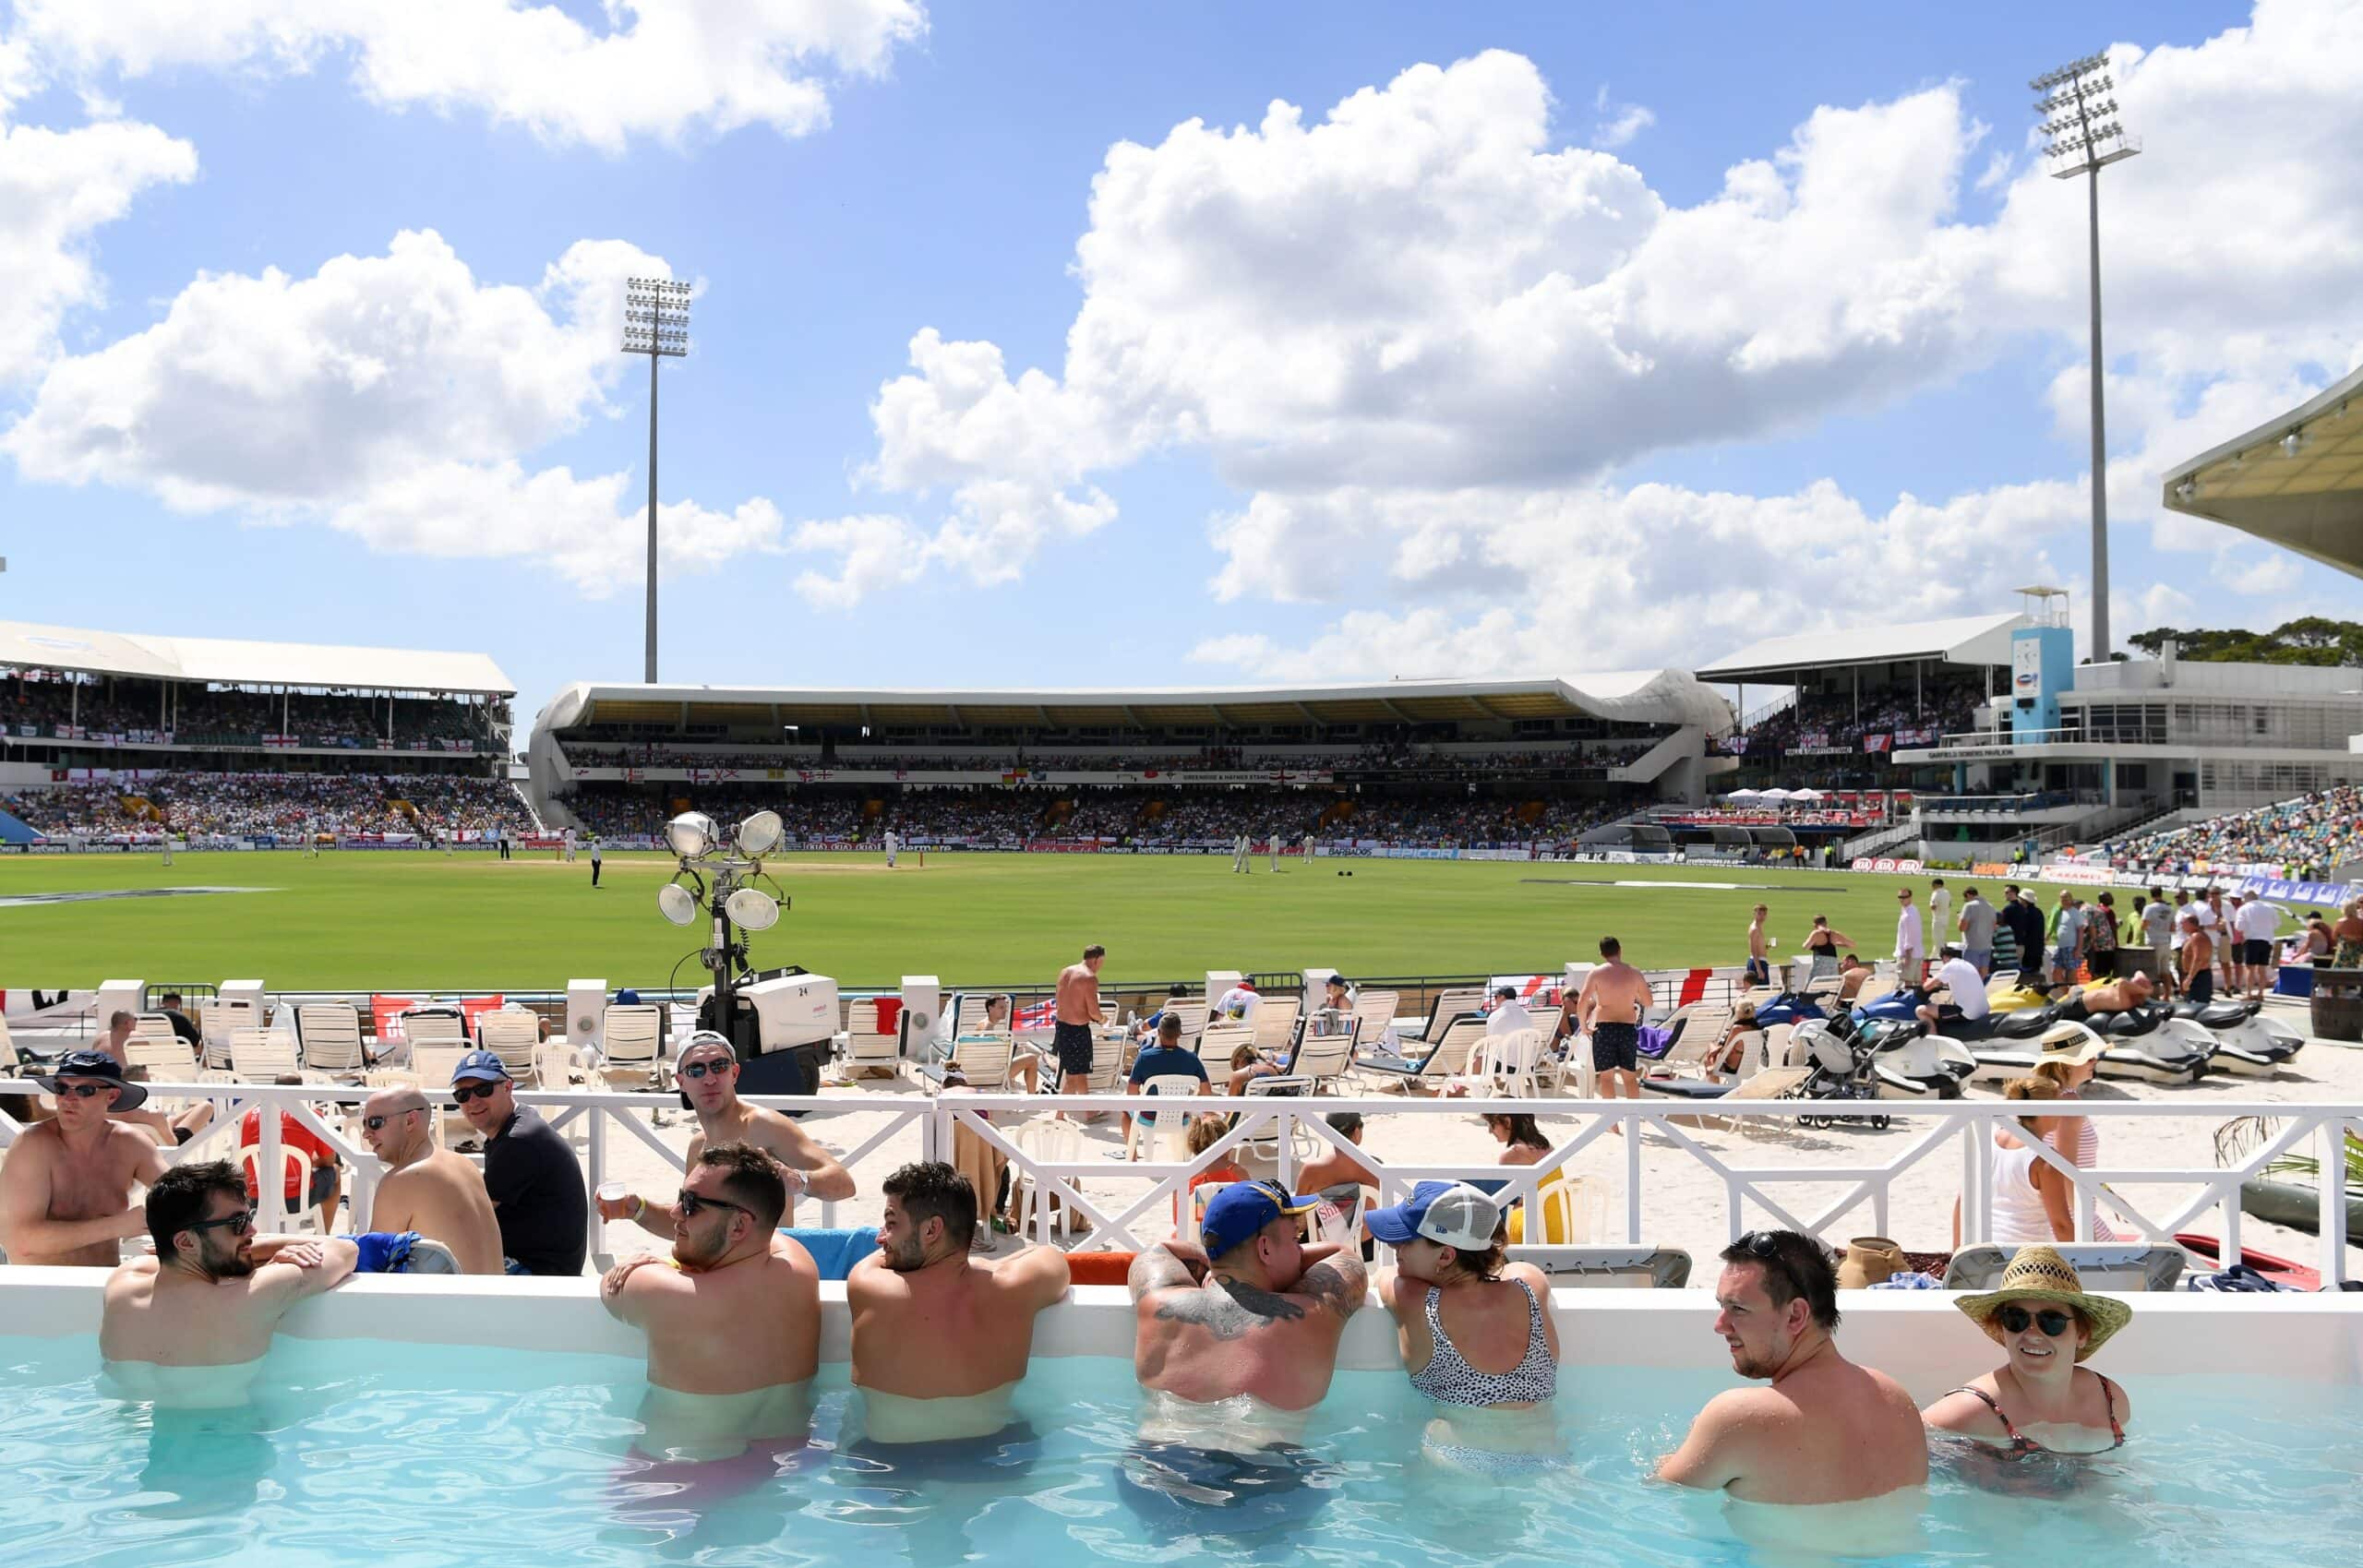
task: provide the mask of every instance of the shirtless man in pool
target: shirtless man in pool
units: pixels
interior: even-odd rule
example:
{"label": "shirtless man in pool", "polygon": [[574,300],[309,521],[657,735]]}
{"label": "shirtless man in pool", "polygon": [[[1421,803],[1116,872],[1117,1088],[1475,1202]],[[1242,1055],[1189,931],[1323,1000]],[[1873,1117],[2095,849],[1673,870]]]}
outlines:
{"label": "shirtless man in pool", "polygon": [[1171,1239],[1137,1255],[1128,1279],[1136,1311],[1135,1371],[1141,1384],[1193,1404],[1209,1404],[1249,1394],[1280,1410],[1301,1412],[1318,1403],[1329,1389],[1346,1322],[1366,1299],[1368,1275],[1333,1205],[1320,1204],[1325,1234],[1337,1237],[1307,1247],[1297,1240],[1297,1215],[1309,1211],[1268,1183],[1244,1182],[1228,1187],[1209,1203],[1202,1224],[1203,1249]]}
{"label": "shirtless man in pool", "polygon": [[786,1203],[786,1184],[771,1155],[746,1143],[725,1143],[705,1148],[684,1179],[675,1214],[675,1240],[670,1259],[646,1253],[615,1265],[602,1280],[601,1300],[612,1316],[646,1331],[649,1380],[653,1387],[692,1395],[746,1395],[809,1382],[818,1370],[818,1267],[802,1245],[775,1229]]}
{"label": "shirtless man in pool", "polygon": [[879,1249],[852,1268],[846,1286],[852,1323],[852,1382],[865,1391],[868,1436],[887,1442],[988,1436],[1010,1423],[1010,1395],[1027,1371],[1036,1315],[1065,1295],[1071,1280],[1067,1256],[1056,1248],[1038,1245],[1000,1261],[972,1260],[969,1248],[978,1224],[978,1196],[966,1179],[948,1164],[930,1162],[905,1166],[888,1177]]}
{"label": "shirtless man in pool", "polygon": [[265,1354],[282,1314],[295,1303],[340,1285],[355,1271],[356,1244],[345,1238],[256,1237],[243,1172],[224,1160],[185,1164],[161,1173],[147,1193],[144,1215],[157,1254],[126,1262],[106,1280],[100,1335],[101,1353],[109,1363],[166,1369],[218,1368],[253,1363]]}
{"label": "shirtless man in pool", "polygon": [[0,1240],[14,1263],[114,1267],[120,1259],[120,1241],[148,1232],[148,1217],[130,1199],[136,1186],[152,1187],[166,1168],[160,1146],[145,1129],[110,1116],[111,1110],[136,1108],[147,1096],[146,1087],[126,1082],[122,1069],[103,1052],[74,1051],[61,1059],[53,1075],[35,1080],[56,1097],[55,1116],[23,1131],[0,1165]]}
{"label": "shirtless man in pool", "polygon": [[1926,1438],[1912,1398],[1890,1377],[1847,1361],[1831,1338],[1838,1321],[1834,1269],[1817,1240],[1791,1231],[1757,1231],[1724,1250],[1715,1327],[1729,1346],[1735,1371],[1768,1385],[1731,1390],[1716,1396],[1695,1420],[1681,1447],[1660,1462],[1659,1478],[1754,1502],[1797,1504],[1860,1502],[1925,1484],[1928,1472]]}

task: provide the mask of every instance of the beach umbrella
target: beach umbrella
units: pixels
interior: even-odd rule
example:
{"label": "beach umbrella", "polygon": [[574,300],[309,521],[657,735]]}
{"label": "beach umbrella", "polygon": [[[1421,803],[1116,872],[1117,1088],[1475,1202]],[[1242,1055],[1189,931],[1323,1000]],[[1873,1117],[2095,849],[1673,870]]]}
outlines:
{"label": "beach umbrella", "polygon": [[1766,804],[1784,804],[1792,798],[1791,791],[1777,787],[1762,791],[1758,796],[1759,800]]}
{"label": "beach umbrella", "polygon": [[1763,798],[1763,792],[1751,788],[1744,788],[1727,794],[1724,797],[1727,801],[1744,803],[1752,803],[1759,801]]}
{"label": "beach umbrella", "polygon": [[1824,792],[1808,787],[1789,792],[1788,798],[1793,803],[1807,803],[1817,802],[1824,797]]}

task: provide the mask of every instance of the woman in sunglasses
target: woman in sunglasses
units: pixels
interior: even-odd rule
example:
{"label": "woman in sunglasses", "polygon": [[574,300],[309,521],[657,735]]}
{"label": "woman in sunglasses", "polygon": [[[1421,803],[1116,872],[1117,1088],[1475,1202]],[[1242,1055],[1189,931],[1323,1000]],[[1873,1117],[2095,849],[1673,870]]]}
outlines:
{"label": "woman in sunglasses", "polygon": [[1978,1441],[1977,1455],[2016,1462],[2039,1454],[2089,1454],[2123,1445],[2130,1405],[2119,1385],[2081,1364],[2131,1319],[2131,1308],[2121,1300],[2083,1293],[2078,1273],[2049,1245],[2021,1247],[1993,1293],[1957,1299],[1960,1310],[2006,1349],[2006,1364],[1940,1398],[1922,1413],[1929,1428]]}

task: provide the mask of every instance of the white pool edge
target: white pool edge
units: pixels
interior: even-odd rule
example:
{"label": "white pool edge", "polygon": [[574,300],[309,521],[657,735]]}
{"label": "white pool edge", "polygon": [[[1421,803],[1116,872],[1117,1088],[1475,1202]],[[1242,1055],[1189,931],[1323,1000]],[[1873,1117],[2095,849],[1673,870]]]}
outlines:
{"label": "white pool edge", "polygon": [[[309,1339],[359,1339],[642,1357],[642,1335],[606,1315],[593,1280],[362,1276],[291,1311],[282,1332]],[[2363,1293],[2259,1296],[2133,1295],[2134,1321],[2104,1350],[2105,1370],[2118,1377],[2193,1374],[2268,1376],[2363,1386]],[[1560,1289],[1553,1293],[1565,1367],[1635,1367],[1729,1372],[1729,1357],[1711,1327],[1716,1305],[1705,1290]],[[1940,1292],[1841,1291],[1840,1345],[1851,1358],[1888,1371],[1922,1398],[1994,1366],[1997,1352]],[[0,1335],[52,1338],[93,1335],[100,1320],[103,1271],[12,1265],[0,1272]],[[1124,1288],[1079,1286],[1037,1322],[1036,1356],[1130,1358],[1134,1314]],[[1400,1366],[1391,1321],[1373,1299],[1349,1323],[1339,1358],[1342,1371],[1390,1370]],[[842,1362],[848,1357],[849,1323],[842,1284],[822,1285],[822,1361]]]}

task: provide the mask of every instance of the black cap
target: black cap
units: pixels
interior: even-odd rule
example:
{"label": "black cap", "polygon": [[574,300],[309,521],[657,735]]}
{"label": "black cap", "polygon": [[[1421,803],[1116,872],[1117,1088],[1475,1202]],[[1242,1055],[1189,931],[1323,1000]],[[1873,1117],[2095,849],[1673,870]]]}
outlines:
{"label": "black cap", "polygon": [[66,1078],[96,1079],[115,1085],[122,1092],[112,1108],[124,1111],[137,1107],[149,1097],[146,1086],[129,1082],[114,1058],[105,1052],[92,1050],[74,1050],[60,1058],[49,1074],[32,1080],[53,1095],[64,1094],[59,1081]]}

